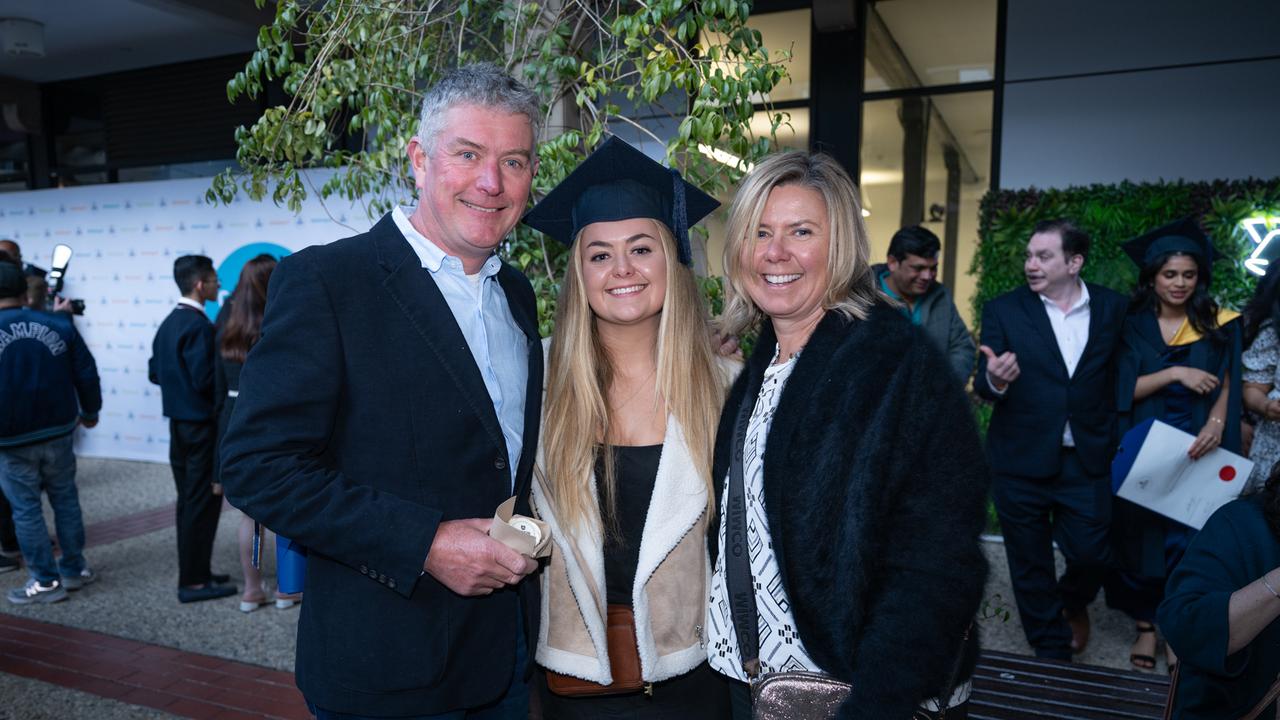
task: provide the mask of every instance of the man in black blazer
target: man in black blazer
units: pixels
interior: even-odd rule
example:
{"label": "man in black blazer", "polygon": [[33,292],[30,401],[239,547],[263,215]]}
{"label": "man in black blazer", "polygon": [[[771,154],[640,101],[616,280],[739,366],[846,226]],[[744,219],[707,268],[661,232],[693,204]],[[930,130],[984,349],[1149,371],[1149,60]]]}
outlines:
{"label": "man in black blazer", "polygon": [[179,566],[178,601],[188,603],[225,597],[237,593],[236,587],[225,584],[230,578],[211,572],[211,557],[221,510],[221,497],[214,494],[214,462],[217,443],[214,410],[214,329],[204,310],[204,302],[217,299],[220,284],[211,259],[200,255],[181,256],[174,262],[174,278],[182,297],[157,330],[149,363],[149,381],[161,386],[163,413],[170,421],[170,461],[177,491],[176,530]]}
{"label": "man in black blazer", "polygon": [[534,294],[528,280],[493,253],[524,212],[536,166],[538,101],[532,92],[491,64],[462,67],[439,81],[425,95],[418,133],[407,145],[420,203],[388,213],[368,232],[327,245],[307,248],[281,261],[271,279],[262,334],[244,366],[237,403],[222,448],[224,489],[230,501],[266,526],[310,548],[296,659],[296,681],[317,717],[527,718],[527,652],[537,632],[537,583],[521,581],[537,564],[486,535],[495,509],[515,494],[519,513],[530,514],[528,499],[540,414],[542,367]]}
{"label": "man in black blazer", "polygon": [[[1126,299],[1111,290],[1081,281],[1079,274],[1088,253],[1089,237],[1067,220],[1038,223],[1028,243],[1024,265],[1027,285],[995,298],[983,307],[979,368],[974,382],[976,393],[995,404],[987,435],[988,458],[993,472],[993,497],[1002,529],[1014,593],[1024,631],[1037,656],[1067,660],[1088,641],[1087,607],[1100,587],[1102,571],[1110,561],[1107,537],[1111,514],[1109,466],[1116,443],[1113,361],[1126,309]],[[1056,540],[1068,562],[1067,572],[1057,581],[1052,544]]]}

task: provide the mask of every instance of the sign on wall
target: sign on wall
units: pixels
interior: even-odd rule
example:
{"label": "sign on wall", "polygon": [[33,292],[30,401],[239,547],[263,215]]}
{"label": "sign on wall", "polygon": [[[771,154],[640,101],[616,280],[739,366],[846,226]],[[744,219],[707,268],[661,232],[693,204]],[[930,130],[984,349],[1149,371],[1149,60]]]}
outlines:
{"label": "sign on wall", "polygon": [[[339,199],[322,202],[312,196],[297,215],[268,201],[256,202],[240,197],[232,205],[209,205],[204,199],[208,178],[140,183],[127,183],[0,194],[0,238],[11,238],[21,246],[24,261],[47,268],[54,245],[64,243],[75,251],[66,274],[64,297],[85,299],[85,314],[75,320],[97,362],[105,401],[99,426],[91,430],[77,429],[77,452],[88,456],[168,462],[168,421],[162,416],[159,388],[148,383],[147,368],[153,337],[161,321],[175,306],[178,293],[172,274],[174,260],[184,254],[202,254],[212,258],[222,285],[221,303],[234,287],[244,262],[261,253],[283,256],[307,246],[327,243],[368,229],[372,224],[362,207]],[[205,311],[215,317],[220,303],[208,303]]]}

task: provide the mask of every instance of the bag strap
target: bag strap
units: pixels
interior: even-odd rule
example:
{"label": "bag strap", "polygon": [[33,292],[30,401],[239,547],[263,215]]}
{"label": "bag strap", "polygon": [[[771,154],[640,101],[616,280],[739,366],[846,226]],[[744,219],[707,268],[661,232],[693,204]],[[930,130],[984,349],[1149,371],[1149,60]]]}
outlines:
{"label": "bag strap", "polygon": [[1181,669],[1181,663],[1177,663],[1174,667],[1169,686],[1163,716],[1163,720],[1172,720],[1175,700]]}
{"label": "bag strap", "polygon": [[750,681],[760,675],[758,621],[748,545],[744,478],[743,473],[744,448],[749,421],[755,403],[745,396],[736,418],[727,495],[727,507],[724,520],[725,536],[724,554],[727,591],[733,623],[737,636],[743,670]]}
{"label": "bag strap", "polygon": [[1255,720],[1261,716],[1262,712],[1276,700],[1280,695],[1280,677],[1278,677],[1262,698],[1248,714],[1244,716],[1241,720]]}

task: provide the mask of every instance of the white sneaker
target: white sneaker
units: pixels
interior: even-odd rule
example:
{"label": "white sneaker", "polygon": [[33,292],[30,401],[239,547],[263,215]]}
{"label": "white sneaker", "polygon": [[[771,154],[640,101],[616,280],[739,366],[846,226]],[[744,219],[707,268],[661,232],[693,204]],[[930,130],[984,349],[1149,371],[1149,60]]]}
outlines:
{"label": "white sneaker", "polygon": [[90,568],[85,568],[77,576],[62,576],[62,584],[65,589],[69,591],[76,591],[87,585],[96,581],[97,577]]}
{"label": "white sneaker", "polygon": [[30,579],[23,588],[15,588],[9,591],[7,598],[10,603],[21,605],[39,603],[52,603],[68,599],[68,595],[66,590],[59,581],[55,580],[46,586],[34,579]]}

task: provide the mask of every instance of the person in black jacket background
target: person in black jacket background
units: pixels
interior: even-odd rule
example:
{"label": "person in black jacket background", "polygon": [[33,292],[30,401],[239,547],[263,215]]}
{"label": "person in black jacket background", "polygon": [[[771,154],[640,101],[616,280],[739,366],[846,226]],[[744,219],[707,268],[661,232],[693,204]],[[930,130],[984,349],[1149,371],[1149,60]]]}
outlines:
{"label": "person in black jacket background", "polygon": [[[993,497],[1002,529],[1015,598],[1026,638],[1038,656],[1065,660],[1084,649],[1090,629],[1086,609],[1099,590],[1106,567],[1112,562],[1108,539],[1111,517],[1110,463],[1117,442],[1114,364],[1127,304],[1119,293],[1082,281],[1079,275],[1089,250],[1089,236],[1067,220],[1054,220],[1037,223],[1029,240],[1024,265],[1027,284],[987,302],[982,312],[979,366],[974,381],[975,391],[994,405],[987,436],[987,454],[993,473]],[[1056,540],[1067,560],[1067,572],[1057,581],[1052,544]]]}
{"label": "person in black jacket background", "polygon": [[[0,259],[0,486],[10,501],[18,541],[31,577],[24,587],[11,590],[6,598],[14,604],[48,603],[66,599],[68,590],[76,590],[96,579],[81,553],[86,538],[75,480],[76,468],[72,434],[78,425],[94,427],[103,401],[95,360],[68,315],[24,308],[27,284],[19,264]],[[41,493],[47,494],[53,512],[61,556],[56,564],[42,510]]]}
{"label": "person in black jacket background", "polygon": [[182,296],[174,309],[159,327],[153,342],[153,354],[149,363],[149,380],[161,386],[163,413],[170,420],[170,461],[177,491],[176,522],[179,574],[178,601],[188,603],[235,595],[237,588],[224,584],[229,578],[211,573],[211,556],[221,510],[221,498],[214,493],[214,455],[217,446],[214,410],[214,328],[204,311],[204,302],[218,299],[219,282],[211,260],[203,255],[180,256],[174,263],[174,279]]}

